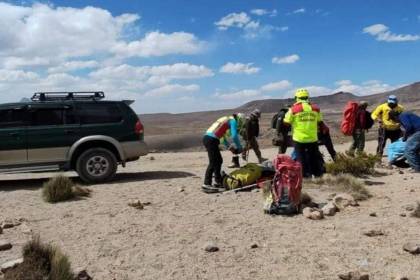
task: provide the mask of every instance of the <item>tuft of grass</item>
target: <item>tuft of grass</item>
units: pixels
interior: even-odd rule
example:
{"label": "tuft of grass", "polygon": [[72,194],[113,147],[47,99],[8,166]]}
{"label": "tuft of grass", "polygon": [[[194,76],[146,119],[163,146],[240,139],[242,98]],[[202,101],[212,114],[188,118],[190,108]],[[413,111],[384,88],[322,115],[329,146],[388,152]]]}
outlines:
{"label": "tuft of grass", "polygon": [[57,247],[47,244],[41,243],[39,236],[37,236],[23,246],[23,263],[12,269],[6,271],[4,275],[4,280],[22,280],[20,279],[31,280],[45,279],[52,280],[74,280],[74,273],[72,272],[71,265],[68,259]]}
{"label": "tuft of grass", "polygon": [[359,180],[353,176],[348,174],[343,174],[333,175],[327,174],[322,177],[309,180],[305,180],[303,184],[309,187],[325,186],[330,190],[336,192],[345,192],[350,194],[357,200],[361,201],[366,200],[372,196],[368,190],[365,186],[362,181]]}
{"label": "tuft of grass", "polygon": [[65,201],[72,199],[76,197],[85,197],[90,196],[91,191],[89,189],[78,186],[75,185],[72,180],[67,177],[62,175],[58,175],[50,179],[44,183],[42,190],[42,195],[45,201],[51,203],[55,203]]}
{"label": "tuft of grass", "polygon": [[329,162],[325,164],[326,170],[327,173],[335,175],[342,174],[351,174],[355,176],[359,177],[363,175],[369,175],[374,174],[375,170],[375,164],[378,160],[378,156],[374,155],[362,153],[355,156],[351,156],[344,153],[338,153],[335,162]]}

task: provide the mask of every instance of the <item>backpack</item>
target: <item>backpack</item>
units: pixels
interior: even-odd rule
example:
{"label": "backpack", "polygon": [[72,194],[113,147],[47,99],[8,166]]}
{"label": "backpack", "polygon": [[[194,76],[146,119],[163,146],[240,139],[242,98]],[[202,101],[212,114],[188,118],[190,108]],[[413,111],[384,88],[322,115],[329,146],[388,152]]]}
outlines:
{"label": "backpack", "polygon": [[344,109],[343,114],[343,118],[341,124],[341,130],[343,134],[347,136],[351,136],[352,135],[354,130],[357,113],[358,107],[358,102],[348,101]]}
{"label": "backpack", "polygon": [[263,168],[257,164],[253,163],[249,163],[244,166],[238,169],[233,171],[229,174],[225,174],[223,181],[223,186],[228,190],[230,190],[242,187],[256,183],[257,181],[262,175]]}
{"label": "backpack", "polygon": [[284,109],[282,109],[272,117],[271,124],[271,128],[274,129],[278,130],[282,125],[284,117],[285,117],[287,111],[284,111]]}
{"label": "backpack", "polygon": [[371,112],[367,111],[365,111],[366,116],[365,117],[365,128],[363,129],[368,129],[372,128],[373,124],[374,126],[374,121],[371,116]]}
{"label": "backpack", "polygon": [[273,162],[276,172],[274,176],[273,181],[269,188],[264,190],[264,195],[266,198],[264,209],[267,214],[288,215],[293,215],[298,213],[300,209],[300,200],[302,185],[302,166],[298,161],[294,161],[291,157],[287,155],[279,154]]}

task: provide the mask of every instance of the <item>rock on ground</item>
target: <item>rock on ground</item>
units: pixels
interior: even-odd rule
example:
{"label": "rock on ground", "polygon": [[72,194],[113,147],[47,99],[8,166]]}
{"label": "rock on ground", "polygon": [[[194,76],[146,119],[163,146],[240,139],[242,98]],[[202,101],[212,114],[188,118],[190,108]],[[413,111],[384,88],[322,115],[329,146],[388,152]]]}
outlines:
{"label": "rock on ground", "polygon": [[208,252],[215,252],[219,251],[219,247],[214,244],[213,242],[210,242],[206,244],[204,248],[205,251]]}
{"label": "rock on ground", "polygon": [[341,210],[349,206],[358,206],[358,204],[357,202],[352,195],[344,193],[340,194],[338,194],[333,198],[333,202],[338,209]]}
{"label": "rock on ground", "polygon": [[367,274],[361,274],[360,272],[354,271],[356,272],[350,272],[346,274],[342,274],[338,275],[339,278],[343,280],[369,280],[369,275]]}
{"label": "rock on ground", "polygon": [[334,216],[336,213],[338,209],[334,203],[330,202],[328,203],[321,209],[324,215],[329,216]]}
{"label": "rock on ground", "polygon": [[3,240],[0,240],[0,251],[4,251],[9,250],[13,247],[11,243],[7,241]]}
{"label": "rock on ground", "polygon": [[403,245],[403,249],[408,252],[412,254],[420,254],[420,242],[419,244],[413,243],[407,243]]}
{"label": "rock on ground", "polygon": [[3,274],[4,273],[8,270],[14,268],[20,264],[24,263],[23,262],[23,258],[19,258],[19,259],[14,260],[4,263],[0,266],[0,270]]}
{"label": "rock on ground", "polygon": [[369,237],[381,236],[385,235],[385,232],[382,230],[377,230],[373,229],[373,230],[364,231],[363,234]]}
{"label": "rock on ground", "polygon": [[303,216],[309,219],[316,220],[320,220],[324,218],[324,216],[322,210],[315,208],[305,207],[302,212]]}

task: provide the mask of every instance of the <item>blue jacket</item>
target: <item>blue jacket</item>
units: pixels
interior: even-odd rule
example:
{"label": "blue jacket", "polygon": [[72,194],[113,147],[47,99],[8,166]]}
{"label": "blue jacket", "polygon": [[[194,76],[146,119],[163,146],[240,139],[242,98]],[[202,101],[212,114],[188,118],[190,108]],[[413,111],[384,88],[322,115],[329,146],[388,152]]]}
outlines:
{"label": "blue jacket", "polygon": [[406,132],[406,137],[408,137],[417,132],[420,131],[420,117],[415,114],[415,113],[408,112],[404,112],[400,114],[399,119],[401,124],[405,130]]}

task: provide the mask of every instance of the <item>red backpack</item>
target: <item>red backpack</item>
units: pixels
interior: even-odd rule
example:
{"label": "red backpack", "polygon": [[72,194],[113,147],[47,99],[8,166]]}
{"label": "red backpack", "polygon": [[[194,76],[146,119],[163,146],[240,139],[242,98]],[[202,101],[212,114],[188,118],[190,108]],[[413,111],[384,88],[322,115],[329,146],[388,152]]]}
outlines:
{"label": "red backpack", "polygon": [[344,109],[342,122],[341,123],[341,130],[343,134],[347,136],[351,136],[353,133],[355,126],[356,119],[358,107],[358,102],[348,101]]}
{"label": "red backpack", "polygon": [[301,192],[302,186],[302,166],[298,161],[294,161],[289,155],[280,154],[274,159],[273,164],[276,171],[271,188],[272,198],[272,204],[270,208],[265,211],[270,214],[291,215],[299,213]]}

